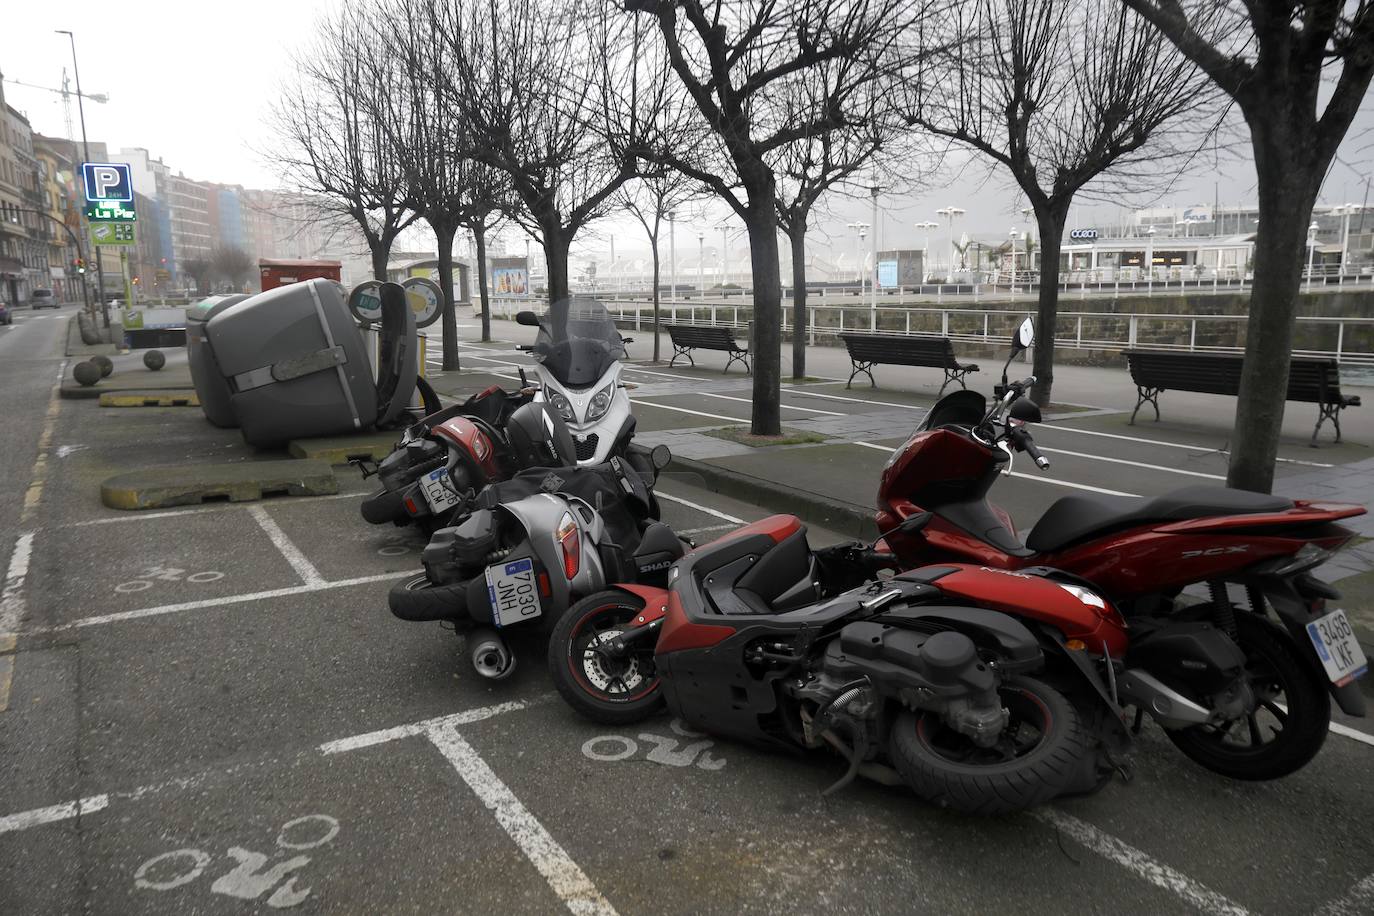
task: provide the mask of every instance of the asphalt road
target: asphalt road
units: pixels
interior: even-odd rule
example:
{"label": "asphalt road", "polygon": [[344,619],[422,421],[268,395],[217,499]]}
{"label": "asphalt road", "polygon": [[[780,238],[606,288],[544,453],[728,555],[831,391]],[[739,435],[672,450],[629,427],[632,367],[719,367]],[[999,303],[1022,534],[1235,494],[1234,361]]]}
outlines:
{"label": "asphalt road", "polygon": [[[398,622],[383,607],[388,584],[416,566],[420,540],[402,530],[367,527],[356,515],[362,483],[347,476],[341,496],[124,514],[100,507],[95,491],[102,476],[142,465],[248,457],[235,432],[210,429],[191,408],[101,409],[92,401],[52,401],[62,323],[41,319],[0,334],[0,374],[12,430],[0,448],[0,468],[12,483],[1,498],[0,570],[8,569],[7,596],[22,600],[12,682],[0,724],[0,911],[7,913],[246,913],[293,907],[297,912],[864,913],[878,912],[1357,913],[1374,908],[1374,739],[1334,733],[1313,765],[1278,784],[1231,783],[1191,765],[1153,728],[1141,735],[1132,782],[1011,818],[975,821],[923,806],[902,790],[861,783],[827,799],[818,794],[844,770],[836,758],[781,756],[687,732],[666,718],[619,731],[580,722],[555,698],[537,657],[525,657],[511,680],[492,685],[472,673],[454,636],[436,625]],[[678,479],[664,483],[666,520],[703,538],[766,513]],[[739,403],[700,397],[700,411],[736,415]],[[29,559],[16,589],[16,548],[27,536]],[[22,517],[40,452],[42,488]]]}

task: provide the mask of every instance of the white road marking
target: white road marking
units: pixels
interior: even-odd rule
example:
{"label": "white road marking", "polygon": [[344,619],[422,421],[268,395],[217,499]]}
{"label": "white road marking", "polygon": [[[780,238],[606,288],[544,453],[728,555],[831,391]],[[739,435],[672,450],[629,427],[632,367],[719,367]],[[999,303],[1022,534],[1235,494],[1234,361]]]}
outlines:
{"label": "white road marking", "polygon": [[540,697],[533,700],[519,700],[466,710],[461,712],[388,728],[327,742],[318,746],[321,753],[328,755],[361,749],[420,734],[436,729],[474,723],[500,715],[522,710],[546,698]]}
{"label": "white road marking", "polygon": [[731,530],[737,526],[730,524],[715,525],[683,529],[675,529],[676,534],[689,536],[728,530]]}
{"label": "white road marking", "polygon": [[[1040,429],[1055,430],[1132,442],[1187,450],[1203,454],[1213,453],[1225,455],[1229,452],[1204,446],[1173,442],[1104,432],[1055,423],[1041,424]],[[1295,459],[1280,458],[1275,459],[1282,462],[1330,469],[1336,465]]]}
{"label": "white road marking", "polygon": [[1248,916],[1248,911],[1224,896],[1092,825],[1053,808],[1041,807],[1030,812],[1031,816],[1054,827],[1092,852],[1127,869],[1146,881],[1173,893],[1195,908],[1205,913],[1221,916]]}
{"label": "white road marking", "polygon": [[1315,916],[1360,916],[1374,912],[1374,874],[1371,874],[1353,886],[1343,897],[1329,902],[1316,911]]}
{"label": "white road marking", "polygon": [[307,586],[318,586],[326,582],[316,568],[296,546],[269,515],[265,508],[259,505],[253,505],[247,509],[279,551]]}
{"label": "white road marking", "polygon": [[109,804],[109,795],[100,794],[75,801],[0,817],[0,834],[21,830],[40,825],[65,820],[100,811]]}
{"label": "white road marking", "polygon": [[719,415],[641,400],[640,398],[631,398],[631,403],[669,411],[677,412],[719,420],[723,420],[735,424],[749,422],[749,418]]}
{"label": "white road marking", "polygon": [[[850,416],[842,412],[822,410],[781,403],[780,408],[832,416]],[[744,403],[753,404],[752,399],[729,396],[715,393],[695,391],[691,392],[688,396],[694,395]],[[665,395],[659,394],[652,397],[673,396],[681,395]]]}
{"label": "white road marking", "polygon": [[576,863],[468,743],[451,725],[429,730],[429,738],[486,807],[492,810],[498,822],[572,913],[582,916],[614,916],[615,910]]}
{"label": "white road marking", "polygon": [[1124,465],[1144,469],[1221,481],[1226,479],[1225,475],[1219,475],[1151,464],[1129,460],[1041,446],[1040,450],[1045,453],[1059,454],[1091,460]]}
{"label": "white road marking", "polygon": [[1336,722],[1329,723],[1329,730],[1334,733],[1352,739],[1370,746],[1374,746],[1374,736],[1365,733]]}
{"label": "white road marking", "polygon": [[744,524],[744,520],[719,511],[682,498],[670,495],[660,490],[655,490],[655,494],[660,498],[700,511],[724,521],[736,524]]}
{"label": "white road marking", "polygon": [[16,540],[0,595],[0,641],[17,632],[25,609],[24,587],[30,563],[34,533],[21,533]]}
{"label": "white road marking", "polygon": [[[80,527],[127,522],[131,522],[214,513],[242,511],[253,507],[241,505],[213,505],[153,512],[127,512],[119,516],[92,519],[60,525],[55,527]],[[361,499],[365,493],[339,493],[326,495],[293,498],[288,502],[292,505],[321,501],[352,498]]]}
{"label": "white road marking", "polygon": [[[801,396],[853,402],[918,411],[924,413],[929,411],[928,407],[881,401],[807,391],[794,391]],[[783,388],[783,391],[791,391],[800,386],[794,386],[790,388]]]}
{"label": "white road marking", "polygon": [[[1087,491],[1105,495],[1132,497],[1140,498],[1138,494],[1098,487],[1051,478],[1040,475],[1025,474],[1020,472],[1011,472],[1008,476],[1059,486]],[[890,453],[898,446],[889,447],[863,441],[856,440],[848,443]]]}
{"label": "white road marking", "polygon": [[348,587],[376,582],[392,580],[413,574],[413,569],[334,581],[323,581],[318,584],[293,586],[251,593],[160,606],[82,618],[69,623],[47,628],[26,631],[27,636],[51,633],[159,616],[187,611],[214,608],[223,606]]}

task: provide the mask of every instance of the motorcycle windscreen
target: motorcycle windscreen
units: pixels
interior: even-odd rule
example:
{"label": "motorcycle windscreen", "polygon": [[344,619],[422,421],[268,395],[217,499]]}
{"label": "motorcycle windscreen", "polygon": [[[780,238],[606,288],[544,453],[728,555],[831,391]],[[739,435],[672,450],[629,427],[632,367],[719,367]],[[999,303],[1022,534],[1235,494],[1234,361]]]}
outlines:
{"label": "motorcycle windscreen", "polygon": [[405,290],[397,283],[383,283],[380,291],[382,318],[380,332],[377,373],[378,426],[387,426],[408,407],[414,392],[419,368],[417,328],[414,313],[407,301]]}
{"label": "motorcycle windscreen", "polygon": [[950,425],[972,427],[977,425],[987,413],[987,402],[985,396],[978,392],[970,390],[959,390],[946,395],[937,402],[921,425],[920,430],[928,430]]}
{"label": "motorcycle windscreen", "polygon": [[602,303],[589,298],[574,298],[553,303],[546,314],[539,319],[539,331],[534,345],[533,356],[559,383],[569,388],[583,389],[592,385],[626,354],[620,333]]}

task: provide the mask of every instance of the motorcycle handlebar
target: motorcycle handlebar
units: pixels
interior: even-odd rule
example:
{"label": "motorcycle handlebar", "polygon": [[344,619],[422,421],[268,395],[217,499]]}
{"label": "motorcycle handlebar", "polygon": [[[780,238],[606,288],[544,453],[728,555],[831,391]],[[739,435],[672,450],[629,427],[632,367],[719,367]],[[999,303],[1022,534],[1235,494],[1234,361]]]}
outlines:
{"label": "motorcycle handlebar", "polygon": [[1047,470],[1051,464],[1046,457],[1040,452],[1028,430],[1023,427],[1015,427],[1010,430],[1009,435],[1018,447],[1029,455],[1041,470]]}

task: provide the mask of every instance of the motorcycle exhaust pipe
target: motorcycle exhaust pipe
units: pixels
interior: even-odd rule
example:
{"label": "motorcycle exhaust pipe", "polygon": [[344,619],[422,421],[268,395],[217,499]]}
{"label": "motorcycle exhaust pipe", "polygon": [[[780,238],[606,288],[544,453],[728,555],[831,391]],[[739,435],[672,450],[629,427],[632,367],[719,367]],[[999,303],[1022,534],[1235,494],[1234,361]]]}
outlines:
{"label": "motorcycle exhaust pipe", "polygon": [[504,679],[511,674],[515,666],[515,659],[500,634],[493,629],[479,626],[468,633],[467,640],[471,662],[477,673],[486,678],[494,680]]}

